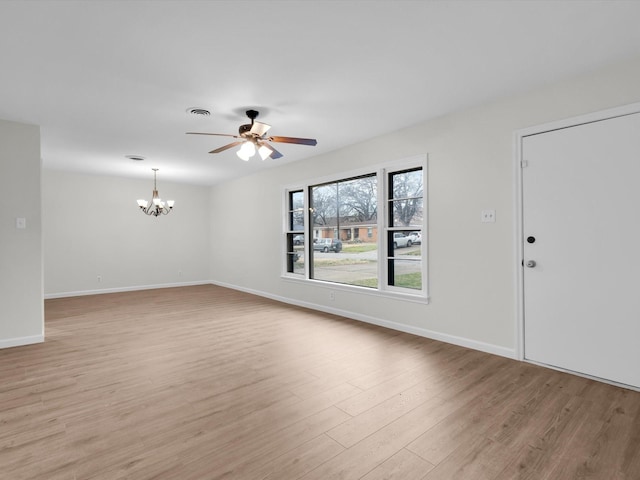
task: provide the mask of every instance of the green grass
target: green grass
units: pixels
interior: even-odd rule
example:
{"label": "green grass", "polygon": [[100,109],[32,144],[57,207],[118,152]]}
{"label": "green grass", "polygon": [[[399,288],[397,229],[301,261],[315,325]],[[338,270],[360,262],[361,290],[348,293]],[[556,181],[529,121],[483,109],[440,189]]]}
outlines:
{"label": "green grass", "polygon": [[343,244],[343,251],[350,253],[360,253],[372,251],[378,249],[378,245],[374,243],[360,243],[358,244]]}
{"label": "green grass", "polygon": [[[415,289],[420,290],[422,287],[422,277],[420,271],[415,273],[405,274],[396,276],[395,281],[396,281],[395,286],[399,287]],[[363,279],[352,283],[355,285],[366,287],[377,288],[378,283],[376,278],[370,278],[368,279]]]}
{"label": "green grass", "polygon": [[366,287],[377,288],[378,284],[376,278],[371,278],[369,279],[364,279],[353,282],[353,285],[361,286]]}
{"label": "green grass", "polygon": [[397,275],[395,279],[395,286],[400,287],[416,289],[420,290],[422,287],[422,276],[421,272],[417,272],[413,273],[405,274],[401,275]]}

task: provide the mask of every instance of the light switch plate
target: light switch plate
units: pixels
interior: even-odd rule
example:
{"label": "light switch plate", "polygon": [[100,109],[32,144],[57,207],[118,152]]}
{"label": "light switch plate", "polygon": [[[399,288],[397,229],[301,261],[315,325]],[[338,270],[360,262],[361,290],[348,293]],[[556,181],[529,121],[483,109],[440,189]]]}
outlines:
{"label": "light switch plate", "polygon": [[18,217],[17,219],[16,217],[16,228],[19,229],[25,229],[26,227],[26,219],[22,217]]}

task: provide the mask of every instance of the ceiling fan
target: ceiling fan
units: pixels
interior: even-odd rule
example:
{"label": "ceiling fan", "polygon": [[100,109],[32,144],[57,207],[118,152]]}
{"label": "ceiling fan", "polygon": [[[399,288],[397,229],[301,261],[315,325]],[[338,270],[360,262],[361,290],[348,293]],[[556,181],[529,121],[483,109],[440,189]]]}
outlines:
{"label": "ceiling fan", "polygon": [[241,147],[237,154],[243,160],[248,161],[257,151],[263,160],[269,158],[276,159],[284,156],[267,142],[275,142],[306,145],[315,146],[317,143],[316,139],[276,136],[266,136],[267,132],[272,126],[254,120],[260,113],[255,110],[249,110],[245,112],[247,116],[252,122],[249,124],[240,125],[238,135],[228,134],[189,132],[186,134],[223,136],[232,137],[239,140],[210,151],[209,153],[214,154],[219,153],[241,144]]}

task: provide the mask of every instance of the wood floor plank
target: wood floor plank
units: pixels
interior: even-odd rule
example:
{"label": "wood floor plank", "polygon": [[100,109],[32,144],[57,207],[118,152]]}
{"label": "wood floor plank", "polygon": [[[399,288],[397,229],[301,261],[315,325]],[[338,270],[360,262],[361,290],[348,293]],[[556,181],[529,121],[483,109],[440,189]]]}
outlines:
{"label": "wood floor plank", "polygon": [[518,451],[500,444],[485,437],[480,437],[472,445],[462,445],[457,449],[444,461],[439,464],[425,476],[423,480],[441,480],[462,479],[485,480],[494,480]]}
{"label": "wood floor plank", "polygon": [[[422,383],[398,394],[355,417],[328,431],[327,434],[345,447],[350,447],[416,408],[435,398],[441,386],[428,383]],[[442,403],[438,398],[433,404]]]}
{"label": "wood floor plank", "polygon": [[[510,382],[504,382],[504,375],[501,382],[484,394],[471,399],[469,403],[462,406],[408,445],[407,449],[417,454],[424,459],[434,464],[439,464],[463,444],[473,444],[481,437],[491,435],[494,431],[498,430],[514,408],[526,401],[532,388],[537,388],[546,382],[545,372],[536,368],[527,370]],[[519,366],[513,364],[513,370],[521,370]]]}
{"label": "wood floor plank", "polygon": [[331,407],[314,415],[310,416],[283,429],[268,431],[239,442],[227,443],[224,448],[217,451],[215,458],[210,458],[210,447],[205,443],[201,443],[198,447],[189,449],[181,455],[181,460],[187,464],[191,462],[199,463],[204,459],[208,466],[208,478],[212,479],[237,478],[253,478],[266,468],[273,459],[279,457],[320,436],[329,429],[345,420],[349,416],[335,407]]}
{"label": "wood floor plank", "polygon": [[197,286],[46,300],[45,305],[46,343],[0,350],[0,478],[10,480],[264,480],[437,479],[640,480],[640,393],[516,361],[343,318],[212,285]]}
{"label": "wood floor plank", "polygon": [[402,449],[364,476],[361,480],[420,480],[424,478],[428,472],[434,468],[433,465],[407,450]]}
{"label": "wood floor plank", "polygon": [[336,442],[325,435],[320,435],[294,449],[290,450],[278,457],[273,459],[254,469],[249,473],[246,468],[237,478],[254,478],[262,480],[277,480],[288,479],[295,480],[332,458],[345,449]]}
{"label": "wood floor plank", "polygon": [[377,385],[357,395],[338,404],[339,408],[353,416],[358,415],[394,396],[400,394],[412,387],[425,382],[429,379],[423,372],[413,370],[408,372],[396,375],[391,379]]}

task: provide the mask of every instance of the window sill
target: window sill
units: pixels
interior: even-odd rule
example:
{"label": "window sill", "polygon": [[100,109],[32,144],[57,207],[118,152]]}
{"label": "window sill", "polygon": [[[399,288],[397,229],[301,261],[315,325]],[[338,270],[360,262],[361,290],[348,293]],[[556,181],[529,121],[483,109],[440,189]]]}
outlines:
{"label": "window sill", "polygon": [[282,274],[281,279],[294,283],[306,285],[314,288],[319,287],[329,290],[346,292],[359,295],[365,295],[377,297],[423,304],[429,304],[430,300],[429,296],[425,295],[421,292],[413,294],[393,290],[381,290],[370,288],[324,281],[302,278],[298,275]]}

